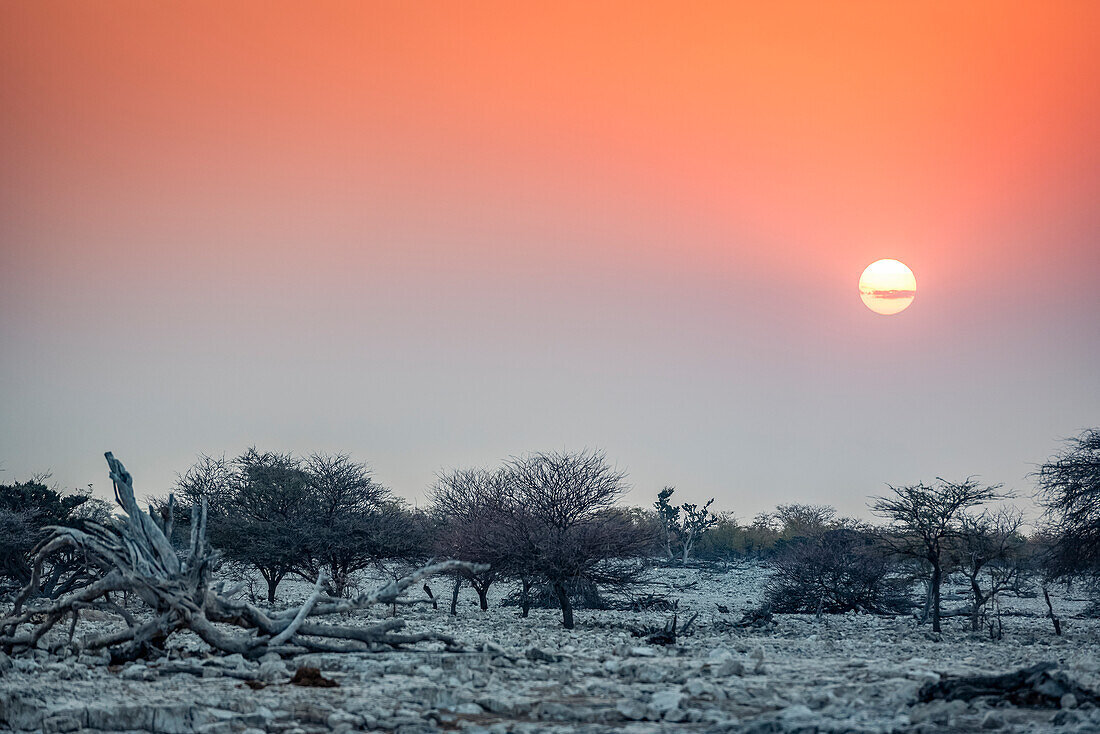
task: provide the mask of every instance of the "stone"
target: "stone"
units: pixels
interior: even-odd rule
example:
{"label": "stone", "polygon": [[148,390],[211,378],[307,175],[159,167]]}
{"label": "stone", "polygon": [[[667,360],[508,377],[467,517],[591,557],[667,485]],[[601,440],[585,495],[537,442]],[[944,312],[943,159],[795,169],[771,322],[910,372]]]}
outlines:
{"label": "stone", "polygon": [[47,733],[60,732],[68,732],[77,731],[83,728],[82,723],[80,718],[71,714],[59,714],[45,718],[42,722],[42,731]]}
{"label": "stone", "polygon": [[645,683],[656,683],[662,681],[666,673],[663,668],[657,665],[649,664],[640,664],[635,668],[634,677],[637,681]]}
{"label": "stone", "polygon": [[670,689],[653,693],[650,699],[649,706],[655,710],[663,714],[679,707],[685,696],[679,691]]}
{"label": "stone", "polygon": [[525,658],[532,661],[552,663],[560,662],[565,657],[558,654],[549,653],[537,647],[533,646],[527,649],[524,654]]}
{"label": "stone", "polygon": [[140,663],[129,665],[120,672],[119,677],[125,680],[144,680],[147,672],[149,672],[148,668],[144,665]]}
{"label": "stone", "polygon": [[625,719],[632,721],[638,721],[645,720],[647,715],[647,706],[639,701],[627,698],[619,701],[616,706],[617,712]]}
{"label": "stone", "polygon": [[722,678],[733,676],[742,676],[744,673],[744,666],[740,660],[734,659],[727,659],[720,664],[714,671],[715,676]]}
{"label": "stone", "polygon": [[996,710],[989,710],[982,719],[980,725],[981,729],[988,730],[997,729],[1001,728],[1006,724],[1002,713]]}
{"label": "stone", "polygon": [[255,676],[258,680],[270,683],[288,681],[291,675],[287,667],[280,658],[275,660],[268,660],[261,663],[256,671]]}

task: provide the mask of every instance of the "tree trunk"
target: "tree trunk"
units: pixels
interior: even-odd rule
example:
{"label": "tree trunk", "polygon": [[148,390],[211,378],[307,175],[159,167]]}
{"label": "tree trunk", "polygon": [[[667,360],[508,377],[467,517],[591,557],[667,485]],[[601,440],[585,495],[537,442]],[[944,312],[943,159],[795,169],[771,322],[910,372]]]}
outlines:
{"label": "tree trunk", "polygon": [[267,585],[267,600],[269,605],[274,605],[276,598],[276,594],[277,588],[281,581],[283,575],[276,572],[261,570],[261,574]]}
{"label": "tree trunk", "polygon": [[487,595],[488,589],[488,585],[483,586],[475,586],[475,589],[478,593],[480,609],[484,611],[488,609]]}
{"label": "tree trunk", "polygon": [[979,585],[976,578],[970,578],[974,600],[971,612],[971,623],[973,632],[978,632],[980,629],[980,609],[984,602],[983,596]]}
{"label": "tree trunk", "polygon": [[689,559],[692,543],[693,545],[693,538],[691,534],[688,534],[683,541],[683,549],[681,562],[686,565]]}
{"label": "tree trunk", "polygon": [[925,595],[925,600],[920,620],[920,624],[923,624],[927,622],[931,613],[932,595],[932,590],[931,579],[925,581],[926,590]]}
{"label": "tree trunk", "polygon": [[573,613],[568,594],[563,584],[559,582],[554,582],[553,588],[560,604],[563,617],[563,627],[566,629],[574,629],[574,624]]}
{"label": "tree trunk", "polygon": [[530,578],[523,578],[521,581],[522,586],[521,591],[521,617],[528,618],[531,605],[530,591],[532,584]]}
{"label": "tree trunk", "polygon": [[457,611],[456,611],[459,592],[462,582],[462,577],[457,577],[453,586],[451,603],[450,608],[450,612],[451,616],[457,616]]}
{"label": "tree trunk", "polygon": [[1053,608],[1047,587],[1045,585],[1042,587],[1045,600],[1048,607],[1048,615],[1052,622],[1056,635],[1062,636],[1060,620],[1054,615]]}
{"label": "tree trunk", "polygon": [[938,633],[941,632],[940,612],[940,604],[942,572],[938,558],[931,563],[933,564],[932,575],[932,613],[933,631]]}

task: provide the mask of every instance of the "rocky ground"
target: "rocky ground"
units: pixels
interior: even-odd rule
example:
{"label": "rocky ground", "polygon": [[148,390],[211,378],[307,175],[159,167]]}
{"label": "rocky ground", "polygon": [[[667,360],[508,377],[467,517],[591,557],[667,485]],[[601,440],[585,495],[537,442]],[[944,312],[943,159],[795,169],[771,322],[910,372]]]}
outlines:
{"label": "rocky ground", "polygon": [[[1076,617],[1084,602],[1062,594],[1054,600],[1066,626],[1064,637],[1054,637],[1041,598],[1006,599],[1003,640],[969,632],[967,619],[949,619],[941,636],[909,619],[849,614],[816,620],[811,616],[777,615],[774,627],[737,630],[729,625],[757,603],[765,572],[755,565],[724,569],[657,569],[652,590],[678,600],[680,613],[700,612],[692,634],[665,648],[632,636],[630,628],[663,624],[670,614],[577,610],[577,630],[564,631],[554,610],[534,610],[528,620],[498,603],[508,589],[493,589],[489,611],[478,610],[473,592],[462,598],[457,619],[425,605],[403,609],[412,630],[430,629],[455,635],[467,651],[450,654],[430,645],[413,650],[374,654],[314,655],[249,662],[238,656],[208,656],[198,639],[173,638],[169,657],[154,662],[113,667],[100,657],[52,658],[43,651],[0,661],[0,728],[49,731],[266,732],[388,731],[405,733],[446,731],[487,732],[841,732],[1100,731],[1100,709],[1067,698],[1055,709],[1031,709],[954,701],[913,705],[920,685],[950,675],[1005,672],[1049,660],[1082,685],[1100,690],[1100,622]],[[301,666],[316,667],[335,687],[304,687],[288,682]],[[287,585],[287,604],[306,587]],[[437,596],[448,596],[443,579],[434,581]]]}

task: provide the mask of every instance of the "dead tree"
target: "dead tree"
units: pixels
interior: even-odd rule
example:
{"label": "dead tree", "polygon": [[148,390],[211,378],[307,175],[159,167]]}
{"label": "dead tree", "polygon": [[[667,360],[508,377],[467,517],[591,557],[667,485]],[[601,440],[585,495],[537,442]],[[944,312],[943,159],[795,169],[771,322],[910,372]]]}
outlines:
{"label": "dead tree", "polygon": [[[221,555],[210,547],[206,535],[206,502],[192,505],[189,545],[181,560],[168,540],[172,532],[174,500],[169,498],[167,513],[143,512],[136,503],[131,475],[109,451],[106,456],[118,504],[126,514],[103,524],[87,523],[85,529],[56,528],[34,557],[31,580],[18,595],[12,613],[0,622],[0,648],[8,652],[33,648],[63,619],[72,618],[67,639],[52,639],[50,648],[109,649],[116,657],[133,659],[159,647],[170,634],[188,629],[218,651],[254,658],[269,652],[279,653],[368,651],[424,641],[441,641],[450,648],[456,645],[450,637],[433,633],[398,634],[405,621],[395,618],[367,626],[324,624],[316,619],[395,601],[407,588],[431,575],[453,571],[471,565],[453,560],[422,567],[405,577],[350,599],[334,599],[322,593],[327,580],[322,572],[310,596],[300,608],[273,614],[235,598],[219,584],[212,584],[212,575],[219,565]],[[100,579],[57,600],[40,603],[30,601],[37,592],[42,565],[50,553],[63,548],[78,550],[103,573]],[[121,616],[126,625],[115,631],[75,640],[74,636],[81,611],[93,609]],[[132,593],[150,607],[152,617],[143,622],[107,600],[106,594],[119,591]]]}
{"label": "dead tree", "polygon": [[874,513],[890,521],[892,530],[884,535],[884,540],[899,554],[927,562],[930,568],[930,585],[933,629],[936,633],[941,631],[940,589],[950,540],[957,535],[959,515],[969,508],[1009,496],[999,491],[1001,485],[983,486],[971,477],[961,482],[950,482],[938,477],[936,484],[930,486],[923,484],[896,487],[890,486],[893,496],[876,497],[871,505]]}

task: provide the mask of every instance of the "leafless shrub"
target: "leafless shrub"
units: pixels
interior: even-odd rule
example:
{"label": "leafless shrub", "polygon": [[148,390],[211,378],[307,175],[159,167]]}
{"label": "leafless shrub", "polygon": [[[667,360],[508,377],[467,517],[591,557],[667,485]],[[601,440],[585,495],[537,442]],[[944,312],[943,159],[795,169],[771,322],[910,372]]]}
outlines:
{"label": "leafless shrub", "polygon": [[905,581],[897,576],[898,565],[872,535],[852,529],[836,529],[811,537],[802,538],[788,545],[771,564],[772,572],[765,590],[765,606],[778,613],[821,613],[837,614],[852,611],[875,613],[899,613],[912,606],[907,594]]}

